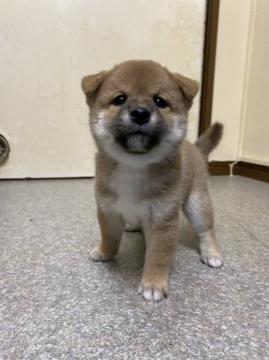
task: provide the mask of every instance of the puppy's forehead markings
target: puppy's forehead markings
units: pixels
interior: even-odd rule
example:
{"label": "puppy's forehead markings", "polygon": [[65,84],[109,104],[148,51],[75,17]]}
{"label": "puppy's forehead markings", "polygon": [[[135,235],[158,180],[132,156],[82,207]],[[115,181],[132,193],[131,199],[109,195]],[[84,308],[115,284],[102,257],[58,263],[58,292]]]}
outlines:
{"label": "puppy's forehead markings", "polygon": [[173,86],[172,82],[168,75],[166,70],[162,68],[153,69],[148,66],[140,67],[130,68],[125,68],[119,67],[112,71],[109,81],[109,85],[122,92],[129,92],[134,94],[145,95],[149,93],[153,94],[160,93],[164,91],[172,90]]}

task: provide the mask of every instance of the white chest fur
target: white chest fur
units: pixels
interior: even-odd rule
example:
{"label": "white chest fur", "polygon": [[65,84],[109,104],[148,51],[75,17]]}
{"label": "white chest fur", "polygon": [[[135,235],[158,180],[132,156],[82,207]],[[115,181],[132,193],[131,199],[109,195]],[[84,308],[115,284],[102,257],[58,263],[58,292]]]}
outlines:
{"label": "white chest fur", "polygon": [[111,197],[99,199],[99,205],[107,212],[116,212],[124,218],[125,222],[134,227],[140,226],[142,222],[163,219],[165,215],[169,214],[175,206],[174,202],[169,195],[159,194],[156,189],[160,188],[160,178],[156,177],[153,178],[145,168],[140,169],[128,167],[125,165],[119,165],[113,174],[108,184],[109,188],[115,193],[116,197]]}
{"label": "white chest fur", "polygon": [[141,223],[141,219],[146,219],[150,216],[151,201],[144,196],[150,189],[150,182],[147,173],[144,169],[131,168],[124,165],[120,165],[117,169],[109,185],[113,191],[117,194],[117,200],[112,204],[112,210],[122,215],[126,222],[133,226],[137,226]]}

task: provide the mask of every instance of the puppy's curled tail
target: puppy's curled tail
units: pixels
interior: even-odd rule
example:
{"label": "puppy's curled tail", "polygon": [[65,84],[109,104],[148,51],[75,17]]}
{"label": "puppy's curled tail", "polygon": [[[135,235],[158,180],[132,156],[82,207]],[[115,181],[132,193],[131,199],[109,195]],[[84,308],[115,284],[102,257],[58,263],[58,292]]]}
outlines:
{"label": "puppy's curled tail", "polygon": [[216,122],[205,131],[198,139],[195,143],[195,145],[199,148],[203,155],[207,158],[211,152],[219,143],[222,137],[223,131],[223,125],[220,123]]}

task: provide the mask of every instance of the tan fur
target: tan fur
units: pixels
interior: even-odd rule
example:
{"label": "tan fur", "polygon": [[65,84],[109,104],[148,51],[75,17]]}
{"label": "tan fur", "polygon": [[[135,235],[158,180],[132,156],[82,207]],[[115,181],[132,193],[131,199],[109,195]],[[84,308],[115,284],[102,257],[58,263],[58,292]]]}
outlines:
{"label": "tan fur", "polygon": [[[167,69],[152,61],[128,61],[117,66],[111,70],[84,77],[82,81],[82,87],[90,108],[90,126],[98,148],[96,159],[96,198],[98,209],[98,218],[101,230],[101,241],[91,252],[92,259],[96,261],[107,261],[117,254],[122,234],[126,224],[143,231],[146,242],[146,252],[144,268],[139,290],[145,299],[159,301],[168,294],[168,276],[175,246],[178,239],[179,211],[181,205],[199,239],[201,260],[212,267],[220,267],[222,262],[215,238],[212,203],[207,188],[207,169],[206,158],[211,150],[218,144],[222,133],[222,124],[216,124],[197,141],[197,146],[191,144],[185,140],[187,117],[187,113],[198,90],[198,83],[179,74],[170,73]],[[150,122],[138,126],[132,119],[132,109],[143,108],[150,112]],[[167,102],[167,106],[160,107],[154,98],[158,95]],[[125,96],[123,104],[115,105],[114,99],[121,95]]]}
{"label": "tan fur", "polygon": [[206,159],[213,149],[217,146],[220,141],[222,137],[223,131],[223,126],[219,123],[215,123],[209,128],[208,128],[206,132],[202,134],[196,142],[195,144],[200,150],[204,155]]}

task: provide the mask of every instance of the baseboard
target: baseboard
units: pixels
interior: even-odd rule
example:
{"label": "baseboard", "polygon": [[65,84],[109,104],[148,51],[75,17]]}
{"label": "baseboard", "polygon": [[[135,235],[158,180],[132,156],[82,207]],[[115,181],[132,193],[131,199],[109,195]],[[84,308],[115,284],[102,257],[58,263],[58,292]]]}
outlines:
{"label": "baseboard", "polygon": [[234,161],[212,161],[208,163],[208,166],[210,175],[214,176],[225,175],[229,175],[230,173],[230,169],[229,164],[230,164]]}
{"label": "baseboard", "polygon": [[269,182],[269,166],[261,165],[256,164],[242,161],[240,161],[235,165],[235,169],[234,174],[236,174],[252,178],[258,180],[266,182]]}
{"label": "baseboard", "polygon": [[60,180],[85,179],[94,179],[94,176],[70,176],[68,177],[19,177],[15,178],[11,177],[4,178],[0,178],[0,181],[23,181],[28,180],[26,181],[47,180]]}
{"label": "baseboard", "polygon": [[[252,178],[260,181],[269,182],[269,166],[261,165],[250,163],[243,161],[238,161],[233,167],[233,175],[239,175]],[[234,163],[234,161],[212,161],[208,163],[209,174],[212,176],[230,175],[230,164]],[[95,177],[87,176],[78,176],[76,177],[64,177],[52,178],[54,177],[46,178],[1,178],[0,181],[16,180],[20,181],[21,180],[53,180],[76,179],[92,179]]]}
{"label": "baseboard", "polygon": [[[256,164],[243,161],[239,161],[234,165],[233,170],[233,175],[239,175],[252,178],[258,180],[262,181],[269,182],[269,166],[261,165]],[[225,175],[230,175],[230,165],[234,161],[211,161],[208,166],[210,175],[214,176]]]}

